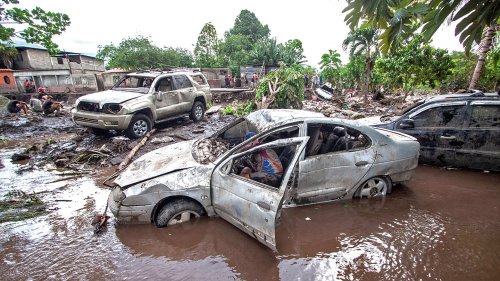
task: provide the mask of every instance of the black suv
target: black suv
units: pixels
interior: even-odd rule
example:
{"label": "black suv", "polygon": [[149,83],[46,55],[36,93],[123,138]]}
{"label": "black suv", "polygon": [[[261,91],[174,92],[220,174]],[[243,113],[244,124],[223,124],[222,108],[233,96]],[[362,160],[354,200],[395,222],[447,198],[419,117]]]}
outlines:
{"label": "black suv", "polygon": [[442,166],[462,167],[495,171],[500,171],[500,95],[496,93],[484,93],[477,90],[472,93],[439,95],[417,103],[404,111],[401,116],[391,123],[374,125],[376,127],[386,128],[402,132],[417,138],[421,146],[419,162]]}

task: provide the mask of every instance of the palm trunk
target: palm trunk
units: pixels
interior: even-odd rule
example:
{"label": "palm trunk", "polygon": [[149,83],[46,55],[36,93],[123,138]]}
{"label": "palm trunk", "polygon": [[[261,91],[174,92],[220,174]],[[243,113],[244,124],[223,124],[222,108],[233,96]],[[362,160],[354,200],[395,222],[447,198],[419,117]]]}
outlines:
{"label": "palm trunk", "polygon": [[486,56],[492,45],[492,38],[496,31],[496,27],[495,29],[494,25],[490,25],[487,29],[484,37],[482,41],[481,47],[479,53],[479,57],[474,71],[470,82],[469,89],[473,89],[476,88],[478,82],[484,69]]}
{"label": "palm trunk", "polygon": [[364,94],[364,102],[365,104],[368,103],[368,94],[370,90],[371,78],[371,74],[373,67],[373,62],[370,60],[372,59],[367,59],[367,63],[365,75],[366,75],[365,79]]}

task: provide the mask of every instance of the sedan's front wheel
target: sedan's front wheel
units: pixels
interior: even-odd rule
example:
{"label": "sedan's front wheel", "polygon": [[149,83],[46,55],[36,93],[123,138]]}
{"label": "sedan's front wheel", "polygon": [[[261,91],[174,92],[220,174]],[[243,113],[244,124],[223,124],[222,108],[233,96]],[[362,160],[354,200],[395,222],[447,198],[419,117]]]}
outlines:
{"label": "sedan's front wheel", "polygon": [[384,196],[392,192],[392,184],[390,179],[386,177],[378,176],[370,179],[361,185],[359,193],[359,197],[361,198],[366,197],[370,198],[371,197],[379,197]]}
{"label": "sedan's front wheel", "polygon": [[164,227],[177,224],[186,222],[200,217],[205,213],[203,208],[198,204],[194,202],[187,200],[183,199],[179,199],[172,202],[165,204],[160,210],[156,216],[155,221],[155,225],[158,227]]}

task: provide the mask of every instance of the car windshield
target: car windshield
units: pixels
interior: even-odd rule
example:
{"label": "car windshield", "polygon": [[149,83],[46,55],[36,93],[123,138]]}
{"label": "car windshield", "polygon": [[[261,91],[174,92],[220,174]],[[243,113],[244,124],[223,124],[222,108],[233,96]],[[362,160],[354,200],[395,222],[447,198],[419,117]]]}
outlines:
{"label": "car windshield", "polygon": [[145,94],[148,93],[151,87],[152,83],[154,79],[153,77],[133,76],[125,76],[120,80],[113,86],[112,90],[132,92],[137,92]]}
{"label": "car windshield", "polygon": [[246,135],[250,132],[254,134],[259,133],[259,132],[255,125],[244,118],[240,118],[211,136],[198,141],[193,144],[192,151],[193,158],[199,163],[206,164],[209,162],[213,162],[222,154],[244,141]]}

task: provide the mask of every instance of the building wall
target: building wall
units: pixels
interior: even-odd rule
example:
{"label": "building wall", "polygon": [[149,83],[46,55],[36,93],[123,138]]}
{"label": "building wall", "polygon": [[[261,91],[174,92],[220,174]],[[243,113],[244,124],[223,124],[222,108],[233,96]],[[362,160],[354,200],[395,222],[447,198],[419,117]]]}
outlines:
{"label": "building wall", "polygon": [[59,59],[54,57],[50,57],[48,52],[46,50],[28,49],[27,50],[30,68],[35,69],[69,69],[69,65],[66,63],[64,59]]}
{"label": "building wall", "polygon": [[18,54],[16,58],[14,60],[13,68],[16,69],[26,69],[30,68],[29,59],[27,50],[18,49]]}
{"label": "building wall", "polygon": [[76,91],[97,91],[97,84],[96,79],[94,74],[74,74],[72,75],[73,79],[73,84],[75,88]]}
{"label": "building wall", "polygon": [[7,69],[0,69],[0,93],[8,93],[17,92],[17,88],[14,77],[11,70]]}

